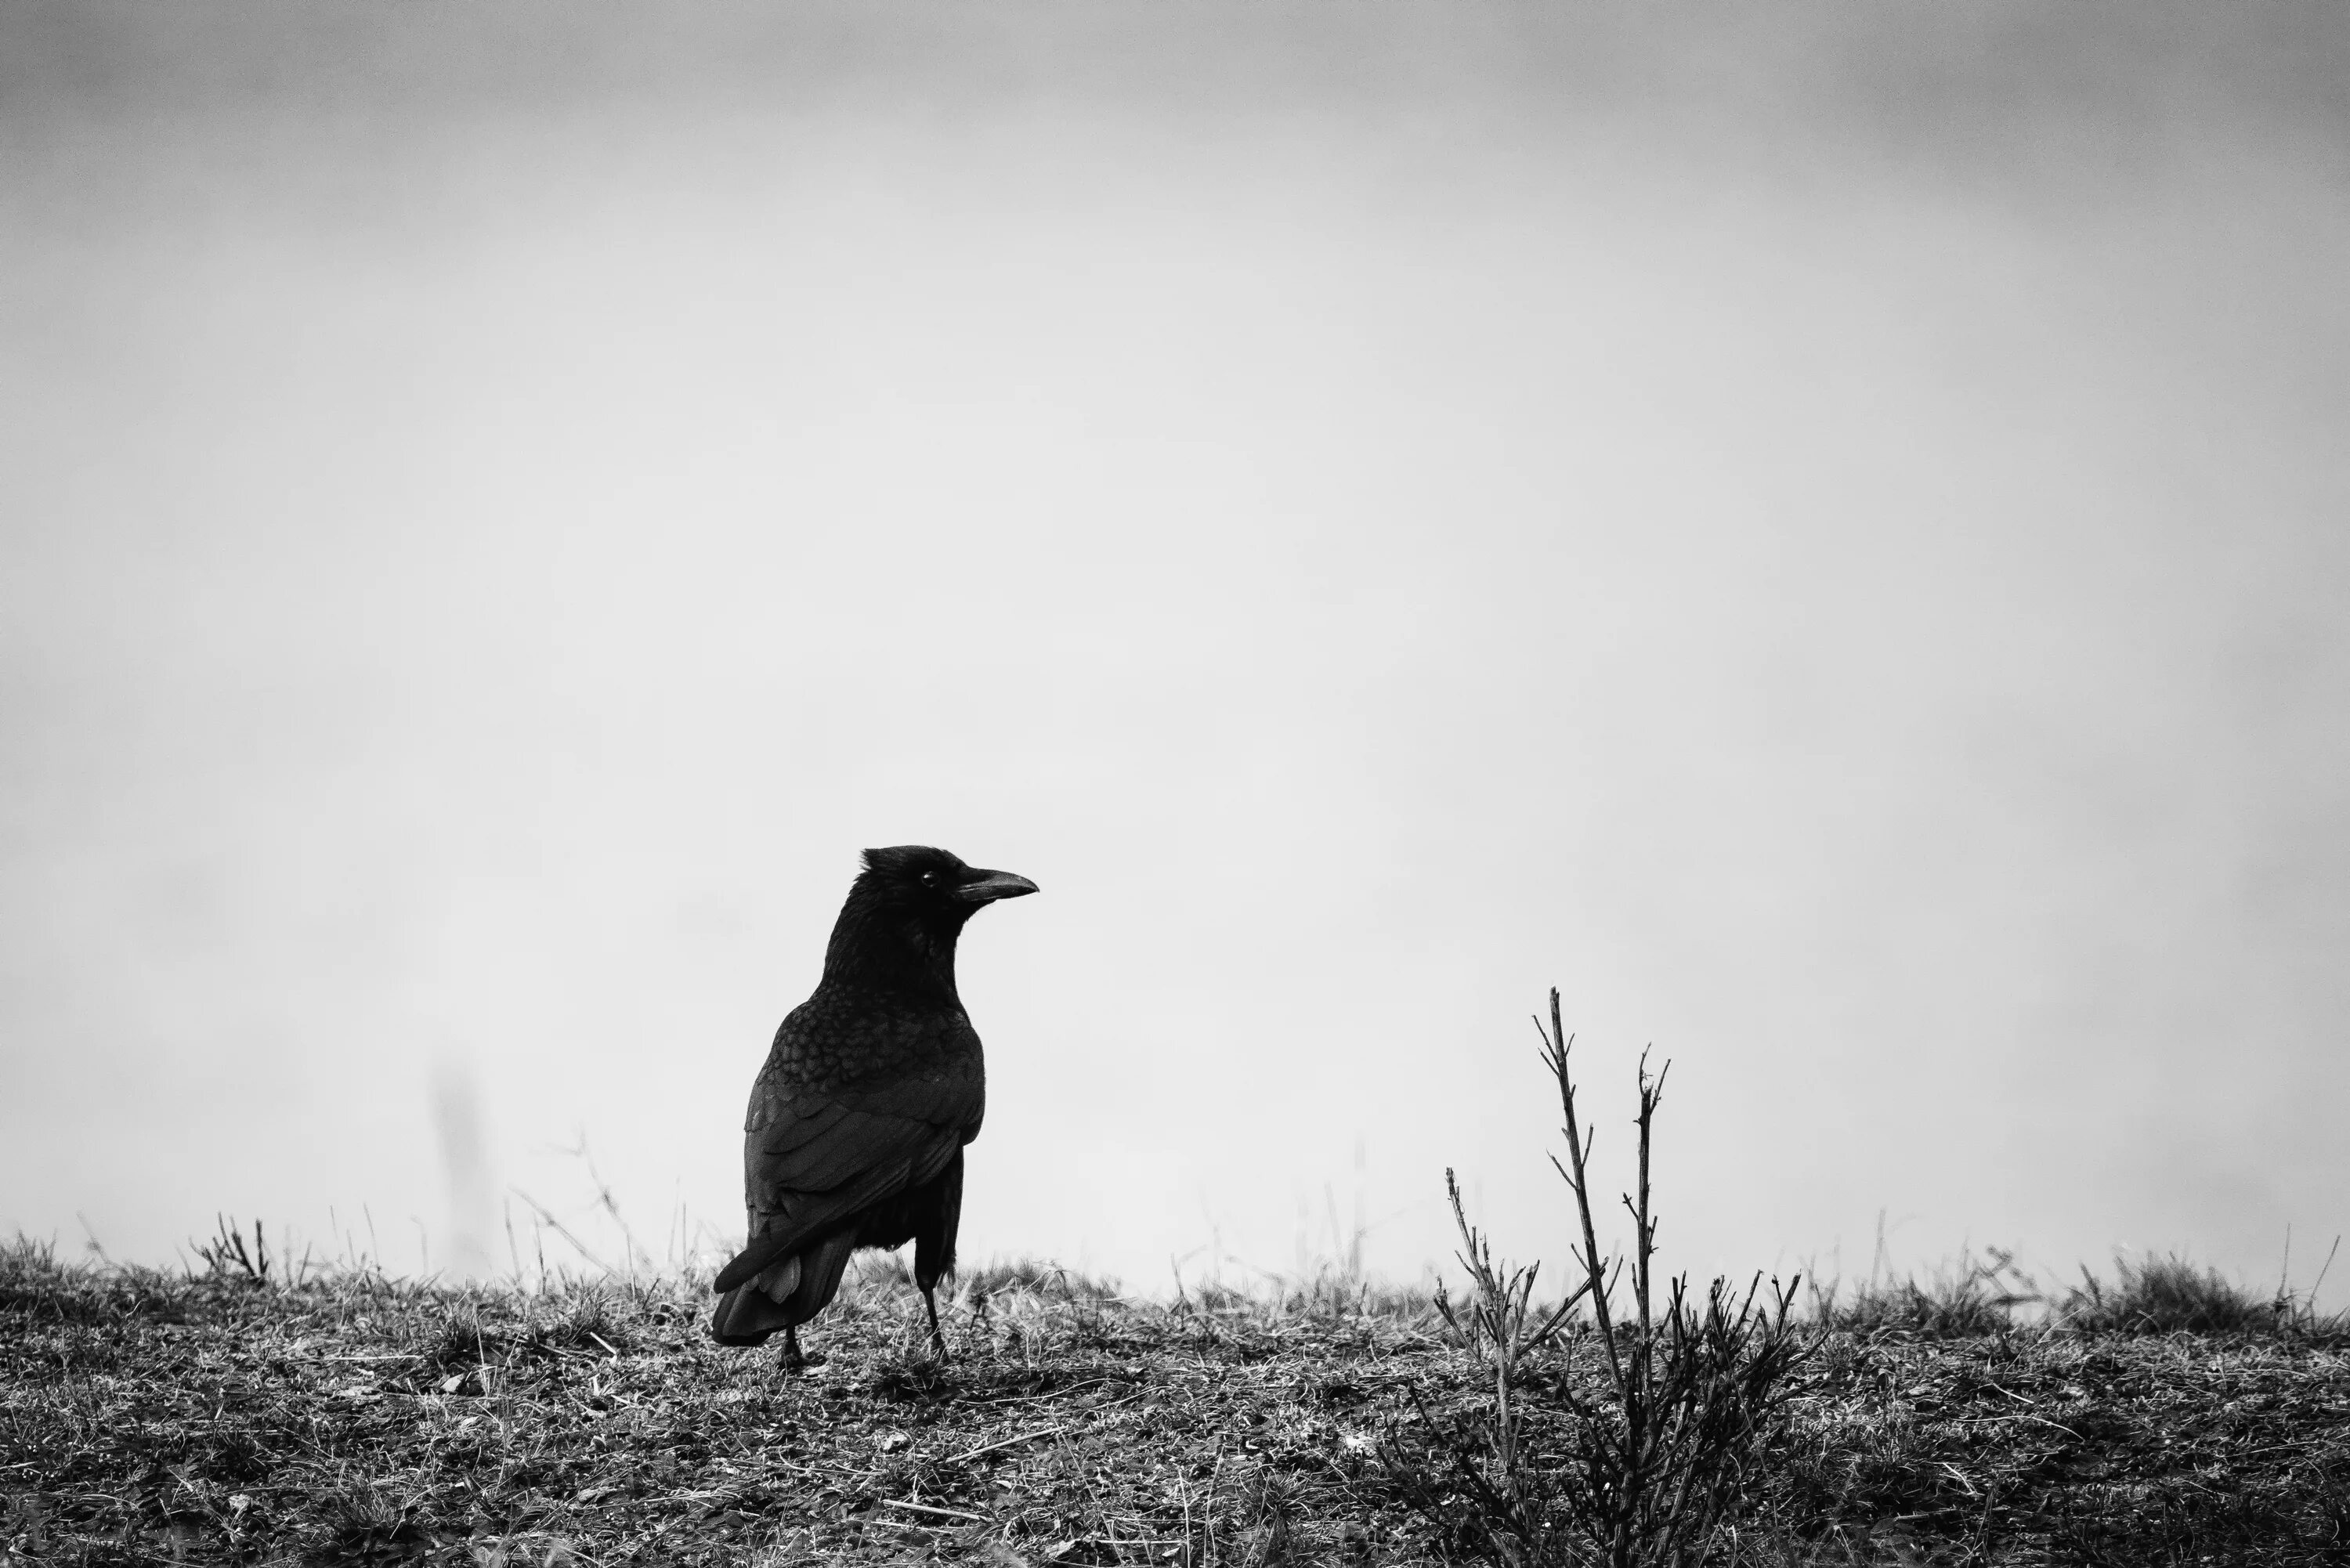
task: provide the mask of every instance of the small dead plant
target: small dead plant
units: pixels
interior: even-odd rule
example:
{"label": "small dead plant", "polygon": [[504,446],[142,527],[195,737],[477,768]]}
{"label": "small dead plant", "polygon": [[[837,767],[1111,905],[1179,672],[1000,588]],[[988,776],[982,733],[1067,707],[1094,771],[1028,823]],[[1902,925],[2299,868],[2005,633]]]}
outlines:
{"label": "small dead plant", "polygon": [[[1719,1277],[1695,1300],[1683,1275],[1659,1282],[1654,1270],[1658,1220],[1651,1205],[1652,1126],[1667,1072],[1638,1071],[1638,1185],[1622,1199],[1634,1225],[1629,1259],[1600,1252],[1588,1168],[1593,1144],[1579,1116],[1556,990],[1553,989],[1541,1055],[1560,1093],[1567,1160],[1552,1159],[1573,1196],[1581,1238],[1571,1249],[1578,1277],[1564,1302],[1544,1312],[1532,1301],[1536,1271],[1494,1263],[1487,1241],[1468,1220],[1451,1171],[1446,1178],[1472,1295],[1461,1304],[1440,1293],[1438,1310],[1492,1377],[1492,1408],[1447,1420],[1414,1395],[1428,1438],[1414,1445],[1392,1431],[1381,1454],[1402,1495],[1451,1542],[1511,1568],[1605,1564],[1607,1568],[1692,1568],[1709,1560],[1719,1528],[1734,1521],[1749,1497],[1751,1466],[1786,1396],[1787,1376],[1817,1342],[1789,1321],[1797,1280],[1762,1289],[1760,1274],[1742,1292]],[[1529,1360],[1555,1346],[1556,1364],[1530,1377]],[[1630,1302],[1618,1300],[1628,1262]]]}
{"label": "small dead plant", "polygon": [[209,1277],[255,1285],[271,1284],[273,1258],[266,1246],[261,1220],[255,1220],[250,1249],[236,1224],[222,1215],[216,1215],[217,1236],[212,1241],[193,1242],[194,1252],[206,1265]]}

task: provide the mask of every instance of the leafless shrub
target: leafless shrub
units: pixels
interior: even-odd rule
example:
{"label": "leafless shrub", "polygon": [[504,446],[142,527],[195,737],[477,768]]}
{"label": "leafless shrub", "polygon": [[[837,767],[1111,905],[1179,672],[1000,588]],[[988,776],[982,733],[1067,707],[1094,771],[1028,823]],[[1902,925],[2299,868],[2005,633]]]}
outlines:
{"label": "leafless shrub", "polygon": [[216,1216],[217,1234],[213,1240],[193,1242],[194,1252],[206,1264],[209,1276],[261,1286],[270,1283],[273,1260],[266,1247],[261,1220],[254,1221],[252,1248],[248,1249],[238,1227],[224,1216]]}
{"label": "leafless shrub", "polygon": [[[1617,1315],[1626,1260],[1600,1252],[1588,1171],[1591,1146],[1577,1110],[1557,992],[1552,991],[1542,1056],[1560,1092],[1568,1160],[1554,1162],[1573,1196],[1582,1240],[1572,1250],[1579,1279],[1564,1302],[1544,1314],[1532,1304],[1535,1271],[1496,1264],[1447,1177],[1472,1295],[1463,1305],[1440,1299],[1441,1314],[1492,1378],[1492,1408],[1449,1423],[1418,1402],[1418,1415],[1441,1460],[1431,1465],[1399,1428],[1381,1449],[1400,1492],[1449,1539],[1511,1568],[1601,1563],[1609,1568],[1681,1568],[1708,1561],[1720,1528],[1733,1521],[1746,1501],[1754,1455],[1784,1401],[1787,1375],[1816,1343],[1789,1322],[1797,1281],[1762,1290],[1759,1275],[1742,1293],[1720,1277],[1696,1301],[1683,1275],[1659,1282],[1654,1273],[1657,1220],[1651,1206],[1652,1125],[1666,1074],[1638,1073],[1638,1186],[1622,1199],[1633,1222],[1628,1317]],[[1560,1353],[1535,1380],[1527,1363],[1554,1340]]]}

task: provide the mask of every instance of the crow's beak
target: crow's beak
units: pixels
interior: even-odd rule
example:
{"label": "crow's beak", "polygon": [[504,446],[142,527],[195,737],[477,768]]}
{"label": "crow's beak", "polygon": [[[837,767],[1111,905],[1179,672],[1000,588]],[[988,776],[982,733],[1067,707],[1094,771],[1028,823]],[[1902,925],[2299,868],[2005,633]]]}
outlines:
{"label": "crow's beak", "polygon": [[973,873],[972,878],[960,884],[954,890],[954,897],[960,900],[980,904],[1038,892],[1037,885],[1024,877],[1005,871],[980,870]]}

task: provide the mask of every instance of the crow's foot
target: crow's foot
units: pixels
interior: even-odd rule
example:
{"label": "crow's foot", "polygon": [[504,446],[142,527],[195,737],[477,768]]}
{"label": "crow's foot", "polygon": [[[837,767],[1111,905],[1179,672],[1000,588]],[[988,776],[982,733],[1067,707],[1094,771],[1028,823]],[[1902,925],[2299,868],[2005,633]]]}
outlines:
{"label": "crow's foot", "polygon": [[932,1288],[927,1285],[922,1288],[934,1355],[942,1363],[950,1360],[947,1345],[942,1334],[936,1311]]}

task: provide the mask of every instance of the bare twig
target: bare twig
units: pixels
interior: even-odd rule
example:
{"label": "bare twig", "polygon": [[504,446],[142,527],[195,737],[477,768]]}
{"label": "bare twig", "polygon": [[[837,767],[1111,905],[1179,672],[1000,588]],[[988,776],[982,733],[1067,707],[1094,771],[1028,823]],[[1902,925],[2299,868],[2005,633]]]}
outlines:
{"label": "bare twig", "polygon": [[985,1516],[962,1511],[937,1507],[901,1500],[883,1499],[880,1506],[917,1512],[985,1523]]}
{"label": "bare twig", "polygon": [[269,1283],[272,1260],[267,1249],[261,1221],[255,1220],[252,1247],[248,1249],[240,1230],[224,1216],[216,1216],[217,1237],[210,1241],[193,1243],[197,1256],[205,1262],[211,1274],[217,1277],[235,1279],[251,1284],[265,1285]]}
{"label": "bare twig", "polygon": [[[611,1268],[583,1242],[548,1210],[517,1187],[511,1191],[530,1208],[537,1220],[574,1247],[586,1261],[607,1272],[612,1272]],[[541,1275],[544,1280],[545,1267],[542,1253],[541,1262]]]}
{"label": "bare twig", "polygon": [[1064,1427],[1055,1426],[1017,1435],[974,1448],[939,1461],[942,1465],[956,1465],[993,1451],[1062,1433],[1067,1429]]}

